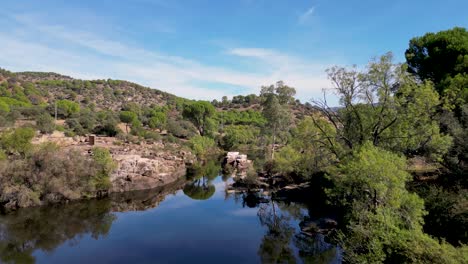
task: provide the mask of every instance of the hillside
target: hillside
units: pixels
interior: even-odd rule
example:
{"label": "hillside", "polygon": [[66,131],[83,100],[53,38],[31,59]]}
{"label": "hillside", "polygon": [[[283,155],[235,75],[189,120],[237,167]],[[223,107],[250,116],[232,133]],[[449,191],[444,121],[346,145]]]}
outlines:
{"label": "hillside", "polygon": [[122,109],[124,105],[131,103],[135,103],[142,106],[149,106],[154,105],[163,106],[169,104],[175,104],[182,99],[171,94],[155,89],[148,88],[131,82],[118,80],[81,80],[55,73],[35,72],[22,72],[14,73],[0,69],[0,83],[2,83],[2,87],[0,91],[1,96],[12,97],[20,101],[37,105],[43,104],[65,99],[77,102],[84,106],[94,105],[98,109],[103,109],[115,111]]}

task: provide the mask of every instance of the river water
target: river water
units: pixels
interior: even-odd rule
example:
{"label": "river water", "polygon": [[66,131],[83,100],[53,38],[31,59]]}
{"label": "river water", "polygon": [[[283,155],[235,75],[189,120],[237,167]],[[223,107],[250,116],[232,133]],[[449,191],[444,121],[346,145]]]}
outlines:
{"label": "river water", "polygon": [[114,195],[106,199],[76,202],[68,204],[34,208],[28,208],[6,215],[0,215],[0,262],[5,263],[256,263],[340,263],[340,249],[326,242],[322,235],[306,236],[300,232],[299,223],[313,215],[313,206],[298,203],[271,201],[267,198],[253,201],[245,198],[245,194],[229,194],[224,189],[231,180],[221,176],[212,179],[201,178],[190,183],[178,182],[166,187],[147,191]]}

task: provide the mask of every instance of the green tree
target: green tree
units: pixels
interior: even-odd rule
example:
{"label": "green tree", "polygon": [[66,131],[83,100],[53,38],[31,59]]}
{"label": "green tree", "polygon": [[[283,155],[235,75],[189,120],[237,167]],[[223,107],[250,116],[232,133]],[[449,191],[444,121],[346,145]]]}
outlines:
{"label": "green tree", "polygon": [[277,95],[273,93],[269,93],[271,94],[266,95],[266,99],[263,104],[263,115],[267,121],[266,130],[272,136],[271,143],[271,159],[274,160],[275,147],[277,140],[278,134],[283,133],[287,131],[292,121],[292,116],[289,109],[287,105],[281,105]]}
{"label": "green tree", "polygon": [[459,74],[464,74],[468,72],[468,32],[465,28],[455,27],[455,28],[435,33],[428,33],[423,36],[414,38],[410,40],[409,47],[405,53],[406,59],[409,66],[408,70],[417,75],[423,80],[430,80],[435,83],[437,89],[441,95],[447,86],[442,83],[448,78],[457,76]]}
{"label": "green tree", "polygon": [[110,176],[112,172],[116,167],[116,163],[114,162],[110,153],[108,149],[96,147],[92,149],[93,156],[93,160],[95,164],[97,170],[96,174],[92,180],[92,184],[95,186],[95,190],[99,191],[108,189],[111,187]]}
{"label": "green tree", "polygon": [[198,130],[201,136],[203,136],[209,132],[208,129],[210,124],[210,120],[215,113],[215,109],[213,105],[209,102],[205,101],[196,101],[198,102],[191,103],[184,106],[183,112],[183,116],[191,121],[195,126]]}
{"label": "green tree", "polygon": [[55,127],[54,118],[47,113],[42,113],[44,114],[39,115],[36,120],[36,125],[38,129],[41,133],[48,134],[52,133],[54,131]]}
{"label": "green tree", "polygon": [[128,126],[131,124],[136,120],[138,120],[138,117],[136,113],[131,111],[121,111],[119,117],[121,121],[122,122],[126,124],[126,133],[128,133]]}
{"label": "green tree", "polygon": [[202,157],[204,157],[215,149],[216,145],[215,141],[211,138],[198,135],[199,136],[195,136],[189,140],[190,145],[195,155]]}
{"label": "green tree", "polygon": [[78,113],[80,110],[80,106],[78,103],[68,100],[58,100],[56,103],[58,114],[66,118],[69,117],[74,114]]}
{"label": "green tree", "polygon": [[388,53],[377,60],[371,61],[366,70],[360,72],[355,68],[348,69],[340,67],[333,67],[327,71],[334,88],[340,99],[340,103],[343,107],[337,111],[328,106],[326,101],[314,101],[314,107],[335,127],[336,135],[326,135],[326,129],[320,126],[319,122],[315,122],[324,137],[336,136],[336,141],[345,146],[350,150],[360,146],[367,141],[371,141],[374,145],[409,154],[421,154],[429,156],[435,159],[440,159],[447,151],[451,143],[451,138],[441,133],[437,122],[434,118],[439,102],[439,97],[430,82],[418,82],[414,77],[407,73],[405,65],[392,64],[392,54]]}
{"label": "green tree", "polygon": [[151,118],[149,119],[148,123],[149,127],[155,129],[153,128],[163,129],[165,128],[167,121],[167,117],[165,113],[163,112],[157,112],[153,113]]}
{"label": "green tree", "polygon": [[19,154],[25,156],[32,148],[31,141],[35,134],[35,131],[31,128],[18,128],[11,131],[3,133],[0,138],[0,145],[7,153],[12,154]]}
{"label": "green tree", "polygon": [[335,135],[334,126],[322,119],[317,118],[318,125],[315,124],[312,118],[308,117],[298,123],[291,133],[291,140],[288,145],[279,150],[275,158],[274,167],[274,171],[283,175],[293,175],[298,176],[303,179],[309,179],[315,173],[326,170],[330,166],[336,164],[341,152],[340,145],[335,142],[335,137],[324,137],[318,127],[326,130],[326,135]]}
{"label": "green tree", "polygon": [[456,248],[444,242],[440,243],[422,232],[424,211],[423,200],[413,193],[407,192],[406,183],[412,178],[406,170],[406,160],[393,153],[377,148],[371,142],[367,142],[359,148],[353,151],[352,156],[343,161],[337,168],[329,171],[329,176],[336,186],[327,192],[335,202],[348,208],[346,217],[347,225],[345,233],[339,236],[340,243],[344,250],[345,260],[350,263],[465,263],[468,259],[468,248],[464,246],[460,248]]}

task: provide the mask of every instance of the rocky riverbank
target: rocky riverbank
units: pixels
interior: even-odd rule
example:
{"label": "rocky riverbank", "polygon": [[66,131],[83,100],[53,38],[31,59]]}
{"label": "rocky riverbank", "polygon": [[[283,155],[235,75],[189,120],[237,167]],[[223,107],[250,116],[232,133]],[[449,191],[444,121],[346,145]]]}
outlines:
{"label": "rocky riverbank", "polygon": [[0,164],[0,211],[7,212],[23,207],[29,207],[57,203],[65,203],[75,200],[106,196],[110,194],[153,189],[184,180],[188,166],[194,162],[195,156],[181,145],[161,141],[153,142],[145,141],[133,143],[124,141],[109,137],[79,137],[69,138],[58,132],[51,135],[38,137],[33,140],[34,149],[29,156]]}

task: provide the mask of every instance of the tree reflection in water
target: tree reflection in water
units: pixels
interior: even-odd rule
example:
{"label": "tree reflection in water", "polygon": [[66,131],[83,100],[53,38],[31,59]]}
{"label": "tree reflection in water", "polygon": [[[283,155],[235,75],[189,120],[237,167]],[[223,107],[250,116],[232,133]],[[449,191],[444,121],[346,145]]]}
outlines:
{"label": "tree reflection in water", "polygon": [[194,166],[189,173],[188,179],[192,179],[192,182],[186,184],[183,189],[184,194],[193,199],[198,200],[206,200],[213,196],[216,190],[212,182],[219,174],[221,168],[218,162],[212,160],[206,163],[201,163]]}
{"label": "tree reflection in water", "polygon": [[267,231],[262,240],[258,250],[262,263],[341,263],[339,250],[336,246],[326,242],[324,235],[318,234],[311,236],[302,233],[299,229],[294,227],[299,222],[309,218],[308,213],[305,205],[297,203],[291,203],[279,202],[271,200],[269,203],[256,203],[259,208],[257,213],[261,225],[266,227]]}
{"label": "tree reflection in water", "polygon": [[294,228],[289,224],[290,217],[277,212],[275,204],[272,200],[270,204],[261,204],[257,214],[259,218],[261,225],[267,227],[267,231],[259,247],[258,253],[260,256],[263,263],[296,263],[294,253],[290,245],[291,239],[294,233]]}
{"label": "tree reflection in water", "polygon": [[107,199],[103,200],[94,200],[84,203],[80,202],[71,204],[21,209],[16,212],[6,215],[0,216],[0,262],[5,263],[34,263],[35,259],[32,253],[37,250],[41,250],[45,252],[53,252],[53,250],[68,240],[71,244],[78,243],[82,235],[89,234],[96,239],[106,235],[108,233],[113,222],[116,218],[114,214],[110,213],[111,202]]}

